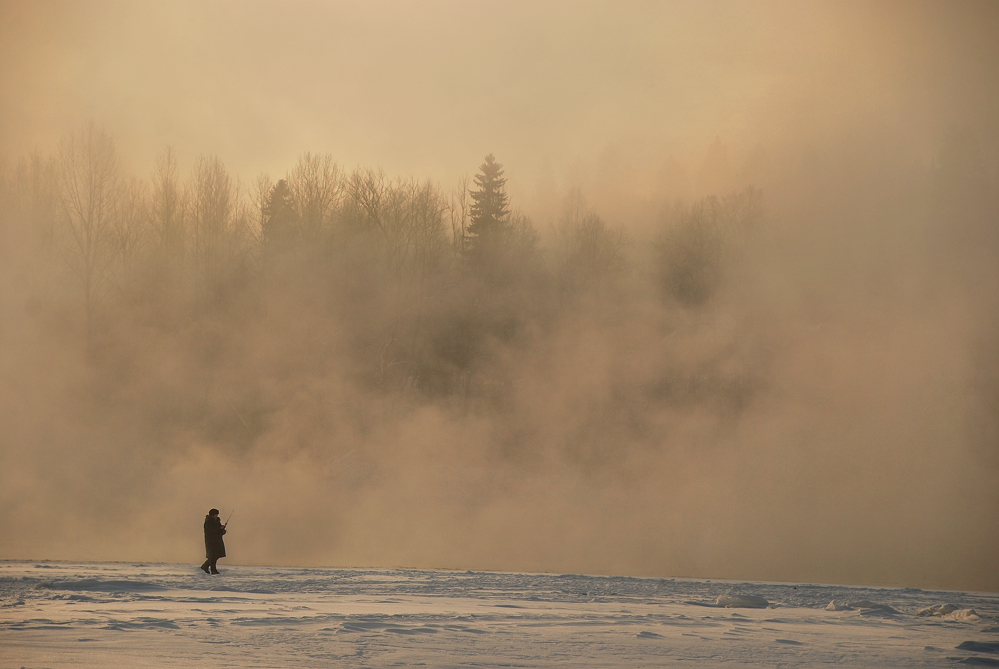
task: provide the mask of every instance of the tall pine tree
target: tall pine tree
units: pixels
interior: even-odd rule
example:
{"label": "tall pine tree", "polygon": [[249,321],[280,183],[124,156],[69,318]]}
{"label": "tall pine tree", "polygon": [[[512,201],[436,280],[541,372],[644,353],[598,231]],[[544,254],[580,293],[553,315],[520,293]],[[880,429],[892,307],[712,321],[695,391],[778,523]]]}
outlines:
{"label": "tall pine tree", "polygon": [[286,181],[282,178],[273,188],[263,211],[262,233],[265,246],[272,250],[284,250],[288,248],[296,237],[298,232],[298,220],[291,193]]}
{"label": "tall pine tree", "polygon": [[508,196],[505,190],[505,180],[502,165],[496,162],[493,154],[488,154],[480,168],[480,172],[473,178],[478,189],[470,192],[473,202],[470,209],[471,220],[467,229],[466,242],[466,252],[475,263],[488,262],[488,258],[495,255],[504,244],[510,230],[508,202]]}

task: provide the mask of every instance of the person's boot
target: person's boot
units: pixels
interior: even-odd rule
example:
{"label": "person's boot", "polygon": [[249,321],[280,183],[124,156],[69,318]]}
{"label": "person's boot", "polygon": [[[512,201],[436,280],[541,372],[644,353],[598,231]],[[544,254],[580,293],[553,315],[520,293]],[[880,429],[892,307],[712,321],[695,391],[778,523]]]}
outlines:
{"label": "person's boot", "polygon": [[218,575],[220,572],[216,569],[212,569],[210,573],[214,575]]}
{"label": "person's boot", "polygon": [[209,564],[207,561],[201,565],[201,569],[207,574],[211,573],[210,572],[209,568]]}

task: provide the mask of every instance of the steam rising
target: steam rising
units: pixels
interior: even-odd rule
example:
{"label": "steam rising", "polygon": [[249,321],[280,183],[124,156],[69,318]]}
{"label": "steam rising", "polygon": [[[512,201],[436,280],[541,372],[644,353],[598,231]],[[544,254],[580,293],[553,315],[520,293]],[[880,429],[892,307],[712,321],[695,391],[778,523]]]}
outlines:
{"label": "steam rising", "polygon": [[[0,12],[0,156],[0,558],[201,561],[200,517],[213,505],[233,514],[228,553],[239,563],[432,567],[786,580],[996,589],[999,542],[999,106],[999,16],[992,4],[589,4],[309,4],[220,2],[164,5],[6,4]],[[512,214],[504,248],[485,271],[469,260],[466,235],[471,178],[488,152],[504,165]],[[95,170],[85,156],[99,156],[105,190],[73,199]]]}

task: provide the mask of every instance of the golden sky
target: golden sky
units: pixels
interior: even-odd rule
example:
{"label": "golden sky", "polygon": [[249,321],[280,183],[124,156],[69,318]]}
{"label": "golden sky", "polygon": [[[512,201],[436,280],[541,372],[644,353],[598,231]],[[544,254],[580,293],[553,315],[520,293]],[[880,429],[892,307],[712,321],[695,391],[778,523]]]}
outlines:
{"label": "golden sky", "polygon": [[658,166],[667,154],[703,153],[716,137],[737,152],[753,147],[822,138],[856,122],[883,124],[934,148],[950,123],[984,124],[999,113],[995,72],[999,57],[999,12],[991,3],[739,2],[384,2],[7,2],[0,8],[0,87],[1,153],[17,157],[37,147],[49,152],[63,135],[91,118],[111,130],[134,170],[144,175],[163,146],[175,145],[184,168],[200,154],[216,154],[246,179],[262,171],[281,175],[303,151],[330,152],[344,166],[381,166],[389,172],[448,181],[473,170],[490,151],[506,164],[514,185],[552,167],[560,177],[592,164],[609,151],[624,151],[632,162]]}

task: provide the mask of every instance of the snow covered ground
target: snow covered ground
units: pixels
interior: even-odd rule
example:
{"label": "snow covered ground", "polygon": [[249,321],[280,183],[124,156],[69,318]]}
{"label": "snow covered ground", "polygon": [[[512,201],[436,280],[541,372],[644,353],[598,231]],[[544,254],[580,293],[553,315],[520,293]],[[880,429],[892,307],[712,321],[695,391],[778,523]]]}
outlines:
{"label": "snow covered ground", "polygon": [[999,594],[720,581],[534,574],[397,570],[357,570],[224,566],[222,576],[208,577],[196,565],[0,562],[0,667],[372,667],[421,665],[454,667],[647,666],[811,666],[827,664],[862,667],[999,666]]}

